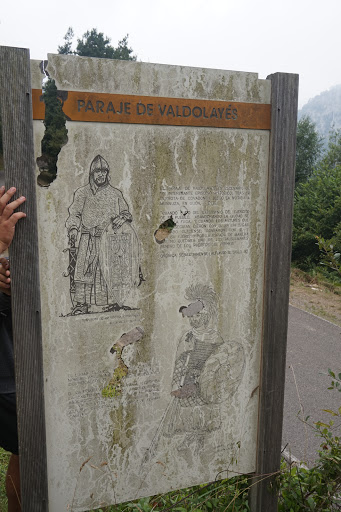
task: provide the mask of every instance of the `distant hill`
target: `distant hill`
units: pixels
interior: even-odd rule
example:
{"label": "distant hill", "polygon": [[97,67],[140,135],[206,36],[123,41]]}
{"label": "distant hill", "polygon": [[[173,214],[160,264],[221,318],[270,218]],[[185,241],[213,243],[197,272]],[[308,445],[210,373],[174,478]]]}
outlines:
{"label": "distant hill", "polygon": [[304,116],[309,116],[316,125],[316,127],[320,135],[324,137],[326,142],[328,140],[329,132],[332,128],[341,129],[341,83],[321,93],[308,101],[298,112],[298,119],[300,119]]}

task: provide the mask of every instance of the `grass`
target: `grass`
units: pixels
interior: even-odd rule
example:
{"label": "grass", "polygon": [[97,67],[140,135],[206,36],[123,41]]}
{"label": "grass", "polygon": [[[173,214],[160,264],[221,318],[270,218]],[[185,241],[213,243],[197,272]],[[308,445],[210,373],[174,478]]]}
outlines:
{"label": "grass", "polygon": [[7,500],[5,490],[5,478],[7,470],[8,460],[9,462],[10,454],[1,448],[0,449],[0,510],[1,512],[5,512],[7,509]]}
{"label": "grass", "polygon": [[[96,509],[96,512],[152,512],[165,511],[169,509],[169,512],[185,512],[189,511],[194,512],[249,512],[249,508],[247,502],[247,491],[249,483],[247,476],[240,476],[229,479],[215,482],[205,485],[197,486],[192,488],[174,491],[169,493],[146,498],[142,498],[132,503],[128,503]],[[0,448],[0,512],[5,512],[7,509],[7,501],[5,493],[5,477],[10,454]]]}
{"label": "grass", "polygon": [[104,507],[91,512],[177,512],[249,512],[248,499],[249,480],[247,476],[243,475],[226,480],[222,480],[205,485],[196,486],[191,488],[173,491],[166,494],[143,498],[130,503]]}
{"label": "grass", "polygon": [[328,290],[338,295],[341,295],[341,279],[336,273],[332,273],[323,267],[316,267],[308,272],[302,270],[298,268],[293,266],[291,269],[291,283],[298,281],[309,284],[314,285],[319,285],[324,287]]}
{"label": "grass", "polygon": [[330,274],[326,275],[317,268],[308,273],[294,267],[291,271],[290,304],[294,306],[321,317],[336,324],[341,326],[341,302],[340,298],[341,292],[341,284],[339,276],[334,275],[335,279],[330,279]]}

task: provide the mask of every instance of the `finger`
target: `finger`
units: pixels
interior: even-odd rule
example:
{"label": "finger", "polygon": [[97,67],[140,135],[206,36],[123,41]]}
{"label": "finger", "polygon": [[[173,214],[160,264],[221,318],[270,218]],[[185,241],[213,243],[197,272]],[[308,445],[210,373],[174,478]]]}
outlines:
{"label": "finger", "polygon": [[0,283],[0,291],[2,291],[7,294],[9,294],[6,292],[9,292],[11,288],[11,284],[9,282],[9,284],[1,282]]}
{"label": "finger", "polygon": [[0,269],[0,283],[5,283],[9,284],[11,280],[10,279],[9,275],[10,275],[9,271],[5,271],[1,266]]}
{"label": "finger", "polygon": [[11,281],[12,280],[8,277],[0,273],[0,285],[4,284],[8,284],[9,285]]}
{"label": "finger", "polygon": [[8,279],[10,275],[10,271],[5,269],[5,268],[1,266],[0,269],[0,280],[5,281],[7,280],[5,279]]}
{"label": "finger", "polygon": [[26,197],[22,196],[21,197],[13,201],[5,206],[2,212],[2,216],[7,219],[11,216],[14,210],[26,201]]}
{"label": "finger", "polygon": [[19,220],[26,217],[26,213],[22,212],[15,212],[14,214],[9,217],[8,222],[11,224],[9,225],[15,226],[18,221]]}
{"label": "finger", "polygon": [[0,214],[1,214],[6,205],[10,200],[12,198],[16,191],[16,189],[15,187],[11,187],[6,193],[5,191],[1,194],[0,201]]}
{"label": "finger", "polygon": [[5,192],[5,188],[6,187],[2,186],[0,188],[0,199],[2,197]]}
{"label": "finger", "polygon": [[1,257],[0,260],[0,264],[4,269],[8,270],[9,268],[9,262],[7,258],[3,257]]}

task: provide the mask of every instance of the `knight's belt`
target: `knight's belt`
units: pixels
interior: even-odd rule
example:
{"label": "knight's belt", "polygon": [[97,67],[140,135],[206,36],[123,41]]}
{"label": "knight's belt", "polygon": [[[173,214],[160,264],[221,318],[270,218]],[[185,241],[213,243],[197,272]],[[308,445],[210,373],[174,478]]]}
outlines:
{"label": "knight's belt", "polygon": [[96,226],[92,228],[87,228],[84,226],[82,226],[81,229],[81,235],[85,234],[89,234],[92,237],[100,237],[102,234],[104,230],[105,229],[100,228],[97,226]]}

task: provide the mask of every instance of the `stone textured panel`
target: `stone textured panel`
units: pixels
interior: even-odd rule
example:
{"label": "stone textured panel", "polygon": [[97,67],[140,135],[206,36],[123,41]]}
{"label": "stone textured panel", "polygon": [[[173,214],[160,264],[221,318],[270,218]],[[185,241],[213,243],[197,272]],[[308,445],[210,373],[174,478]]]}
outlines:
{"label": "stone textured panel", "polygon": [[[269,142],[268,131],[186,127],[67,122],[68,141],[59,154],[57,179],[47,188],[37,187],[38,205],[49,487],[50,511],[71,510],[80,511],[206,482],[238,472],[255,471],[264,264]],[[59,89],[269,103],[270,83],[248,73],[49,55],[48,71]],[[35,121],[37,157],[40,153],[41,122]]]}

